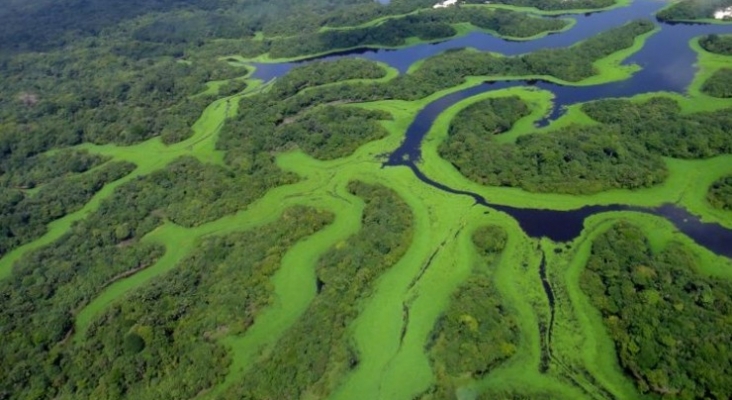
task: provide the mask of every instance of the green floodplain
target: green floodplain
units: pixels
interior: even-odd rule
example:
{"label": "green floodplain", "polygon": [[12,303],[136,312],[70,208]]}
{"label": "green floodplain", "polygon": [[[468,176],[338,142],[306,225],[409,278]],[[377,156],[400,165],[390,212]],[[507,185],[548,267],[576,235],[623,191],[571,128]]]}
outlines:
{"label": "green floodplain", "polygon": [[[661,217],[630,211],[599,213],[586,219],[581,234],[568,243],[529,237],[510,215],[475,205],[472,198],[443,192],[422,182],[406,167],[383,168],[384,157],[399,146],[420,109],[446,95],[491,80],[541,79],[565,85],[590,85],[625,80],[641,67],[620,64],[642,47],[655,30],[629,24],[606,37],[607,53],[582,52],[581,47],[550,54],[576,68],[566,74],[537,72],[536,59],[498,56],[506,74],[470,74],[472,51],[450,52],[416,63],[404,77],[384,64],[346,59],[302,66],[271,82],[254,79],[249,62],[268,60],[271,55],[230,52],[229,37],[215,37],[174,64],[123,62],[143,75],[152,67],[200,80],[164,88],[118,71],[112,55],[99,67],[115,90],[97,92],[92,81],[79,102],[51,91],[42,111],[11,60],[3,67],[16,109],[3,115],[2,126],[0,281],[2,349],[0,353],[0,399],[658,399],[724,399],[732,397],[732,261],[700,246]],[[479,194],[497,205],[566,211],[589,205],[622,204],[651,207],[673,202],[706,221],[732,228],[732,125],[702,146],[684,146],[683,137],[659,143],[626,133],[623,123],[602,123],[616,103],[578,104],[544,128],[534,125],[551,110],[553,95],[537,88],[521,87],[491,91],[460,101],[439,114],[423,142],[419,169],[436,182]],[[691,125],[705,118],[724,127],[732,100],[723,77],[713,86],[706,83],[732,64],[732,37],[697,37],[688,44],[698,54],[698,70],[687,94],[655,93],[637,96],[617,106]],[[591,164],[574,175],[538,176],[536,186],[523,187],[535,177],[515,172],[517,180],[485,185],[479,173],[457,168],[485,143],[511,150],[544,138],[569,137],[584,129],[613,137],[616,144],[567,145]],[[117,117],[126,134],[119,140],[103,127],[111,111],[93,113],[103,96],[119,96],[129,103],[150,104],[192,122],[181,131],[147,134],[145,129],[163,129],[140,117]],[[381,26],[431,7],[425,2],[396,1],[388,13],[364,3],[357,18],[335,13],[325,23],[312,14],[311,35]],[[574,10],[552,0],[530,9],[523,0],[465,8],[541,16],[627,5],[587,0]],[[651,161],[633,167],[655,178],[633,182],[613,161],[595,159],[609,148],[641,155]],[[47,139],[43,129],[65,119],[95,126],[72,138]],[[262,27],[251,22],[251,41],[292,37],[285,26]],[[450,37],[476,29],[502,31],[452,19],[445,23]],[[78,65],[62,60],[70,66],[56,77],[73,94]],[[438,79],[445,66],[465,61],[464,76]],[[84,52],[107,43],[124,54],[124,41],[109,33]],[[377,47],[398,47],[431,40],[418,33],[397,44],[368,44]],[[573,27],[569,24],[527,33],[523,41]],[[145,16],[122,25],[131,30],[152,26]],[[590,167],[602,172],[595,185],[582,186]],[[47,85],[46,67],[38,67],[37,88]],[[511,157],[517,166],[530,156],[515,150]],[[451,146],[451,140],[474,140],[477,146]],[[200,20],[184,11],[164,18]],[[17,63],[38,61],[32,53]],[[169,98],[186,105],[175,109]]]}

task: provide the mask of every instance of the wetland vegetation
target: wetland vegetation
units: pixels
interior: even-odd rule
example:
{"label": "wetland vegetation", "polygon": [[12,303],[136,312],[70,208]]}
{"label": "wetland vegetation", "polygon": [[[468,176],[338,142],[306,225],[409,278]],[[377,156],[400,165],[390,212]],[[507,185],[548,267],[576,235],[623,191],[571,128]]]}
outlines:
{"label": "wetland vegetation", "polygon": [[732,6],[732,1],[728,0],[703,1],[697,0],[680,0],[682,1],[673,2],[659,12],[657,16],[660,20],[667,21],[709,21],[715,18],[715,12],[725,9]]}
{"label": "wetland vegetation", "polygon": [[[0,399],[565,399],[730,398],[732,353],[728,347],[732,314],[732,261],[690,240],[672,207],[665,215],[659,206],[671,202],[724,229],[732,229],[732,127],[729,67],[732,29],[686,37],[701,66],[686,95],[655,93],[572,104],[556,121],[550,116],[558,96],[522,80],[537,79],[571,87],[618,84],[642,67],[622,64],[644,50],[658,31],[687,28],[652,22],[636,3],[609,0],[471,1],[436,10],[428,0],[393,0],[386,6],[370,0],[290,0],[219,2],[131,2],[113,5],[105,0],[63,4],[11,1],[0,13],[0,319]],[[570,224],[561,211],[589,206],[579,234],[560,243],[524,231],[521,213],[556,213],[551,226]],[[567,44],[509,56],[469,47],[484,34],[525,42],[569,36]],[[431,46],[404,74],[394,65],[419,42],[451,39],[468,47],[442,52]],[[709,17],[706,9],[686,0],[659,11],[658,19],[683,20]],[[602,10],[614,24],[573,32],[584,12]],[[286,71],[267,83],[256,77],[259,68]],[[435,122],[420,120],[420,111],[437,105]],[[354,47],[357,52],[311,59]]]}
{"label": "wetland vegetation", "polygon": [[714,182],[710,188],[707,197],[710,204],[714,207],[726,210],[732,210],[732,176],[728,176]]}
{"label": "wetland vegetation", "polygon": [[465,376],[480,378],[516,353],[520,334],[517,318],[510,304],[506,304],[496,287],[496,282],[491,278],[497,259],[506,246],[507,235],[504,229],[498,226],[484,226],[473,232],[472,239],[479,256],[471,276],[454,292],[448,306],[441,317],[437,321],[425,349],[430,353],[439,386],[434,395],[439,398],[450,397],[449,392],[455,390],[455,382]]}
{"label": "wetland vegetation", "polygon": [[633,377],[640,391],[658,396],[673,396],[680,399],[711,398],[721,399],[730,397],[732,386],[727,341],[731,333],[729,321],[732,316],[732,303],[729,296],[732,286],[728,280],[705,276],[695,254],[683,244],[671,242],[660,252],[654,254],[643,232],[629,223],[619,223],[594,240],[586,269],[581,278],[581,287],[601,314],[605,325],[614,342],[621,366]]}

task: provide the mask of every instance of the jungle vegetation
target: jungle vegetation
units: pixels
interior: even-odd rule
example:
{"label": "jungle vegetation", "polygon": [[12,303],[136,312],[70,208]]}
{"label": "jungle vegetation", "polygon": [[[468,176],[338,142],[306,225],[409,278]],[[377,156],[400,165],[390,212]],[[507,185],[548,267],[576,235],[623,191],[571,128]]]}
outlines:
{"label": "jungle vegetation", "polygon": [[50,153],[45,153],[24,159],[3,158],[0,179],[0,185],[5,188],[24,190],[33,189],[56,178],[85,172],[107,161],[105,157],[78,150],[61,150]]}
{"label": "jungle vegetation", "polygon": [[[13,276],[0,282],[4,306],[0,312],[0,331],[6,340],[0,354],[0,366],[3,378],[0,393],[25,393],[21,397],[32,398],[31,393],[45,393],[61,375],[56,362],[58,355],[57,349],[72,332],[75,312],[96,296],[103,288],[116,280],[154,264],[164,251],[160,246],[139,241],[142,237],[167,221],[183,226],[191,227],[220,218],[243,208],[277,182],[288,182],[292,180],[274,167],[258,169],[257,174],[269,176],[253,179],[249,174],[238,174],[227,168],[202,163],[193,158],[180,158],[165,168],[135,179],[117,188],[110,197],[102,202],[99,209],[74,226],[57,241],[25,256],[13,264]],[[116,164],[110,164],[110,168],[121,168]],[[38,235],[32,231],[25,235]]]}
{"label": "jungle vegetation", "polygon": [[46,225],[50,222],[80,209],[106,184],[117,180],[128,174],[134,169],[134,165],[126,162],[111,162],[89,172],[72,176],[65,179],[60,177],[49,180],[34,195],[28,195],[22,190],[4,188],[0,194],[0,257],[17,246],[30,242],[46,232]]}
{"label": "jungle vegetation", "polygon": [[[504,131],[525,114],[525,105],[516,98],[492,99],[466,108],[454,120],[450,127],[448,138],[440,146],[439,153],[469,179],[484,185],[518,187],[535,192],[554,192],[580,194],[597,192],[614,188],[630,189],[653,186],[664,181],[669,173],[661,157],[692,159],[707,158],[722,154],[732,154],[732,139],[727,132],[732,121],[727,110],[683,115],[675,100],[657,96],[640,104],[626,100],[604,100],[583,104],[582,111],[602,125],[588,127],[571,126],[543,134],[530,134],[518,138],[515,143],[497,143],[491,140],[491,135]],[[481,119],[471,117],[478,110],[492,119],[492,124],[481,124]]]}
{"label": "jungle vegetation", "polygon": [[498,226],[484,226],[475,231],[472,236],[472,241],[479,255],[473,273],[454,293],[447,308],[435,324],[426,350],[430,355],[439,382],[434,395],[438,398],[452,398],[450,392],[455,390],[453,381],[465,376],[480,378],[515,353],[520,336],[517,318],[510,306],[503,301],[495,283],[491,278],[492,270],[507,242],[507,235],[504,229]]}
{"label": "jungle vegetation", "polygon": [[682,0],[671,4],[657,13],[657,19],[664,21],[687,21],[714,18],[714,14],[717,10],[732,6],[732,0],[716,0],[712,1],[694,0]]}
{"label": "jungle vegetation", "polygon": [[[548,12],[613,6],[613,0],[500,0],[506,9],[474,4],[436,11],[433,0],[393,0],[386,6],[371,0],[269,0],[207,1],[7,0],[0,12],[0,267],[0,338],[0,399],[159,399],[163,398],[286,399],[333,397],[370,360],[354,338],[364,308],[384,305],[385,275],[425,261],[440,230],[471,228],[469,277],[442,292],[447,306],[428,318],[419,311],[400,319],[402,335],[389,363],[400,358],[407,329],[424,327],[426,335],[405,339],[423,356],[431,398],[453,398],[466,383],[476,384],[476,398],[568,398],[551,390],[567,383],[558,378],[554,388],[481,386],[488,377],[519,358],[518,368],[535,368],[533,350],[523,342],[537,333],[519,331],[519,308],[501,295],[517,288],[529,297],[544,294],[529,281],[499,282],[493,270],[509,267],[515,276],[528,274],[537,240],[527,237],[508,216],[479,207],[461,207],[460,198],[432,191],[398,168],[382,170],[375,151],[387,152],[427,97],[461,84],[472,75],[491,80],[531,76],[576,83],[597,75],[596,61],[630,47],[655,24],[640,19],[596,35],[573,46],[513,56],[463,49],[432,56],[402,75],[376,62],[353,58],[305,63],[269,83],[252,79],[248,57],[304,57],[350,47],[395,46],[452,36],[469,26],[524,40],[567,28],[568,21],[510,7],[534,7]],[[598,124],[591,127],[574,125],[500,144],[494,139],[534,111],[518,97],[507,96],[474,103],[456,117],[439,152],[470,179],[489,186],[512,186],[536,192],[587,194],[615,188],[639,189],[663,182],[669,173],[662,157],[701,159],[732,153],[729,110],[683,113],[674,99],[606,100],[583,105],[580,110]],[[697,273],[693,251],[674,243],[657,255],[631,226],[619,225],[596,241],[581,285],[603,315],[621,366],[644,394],[729,398],[730,372],[725,341],[729,336],[729,282]],[[311,266],[293,262],[292,268],[314,268],[314,278],[296,282],[314,293],[281,332],[250,348],[255,360],[235,371],[236,344],[282,303],[275,279],[291,250],[312,236],[335,231]],[[707,197],[713,207],[730,210],[730,178],[714,182]],[[727,35],[703,38],[704,49],[726,55],[731,47]],[[388,286],[405,303],[433,293]],[[430,268],[441,270],[467,268],[440,261]],[[244,226],[262,210],[268,222]],[[729,87],[726,77],[706,84]],[[86,326],[80,316],[94,308]],[[169,255],[177,261],[160,270]],[[162,274],[134,280],[153,270]],[[647,333],[663,324],[660,336]]]}
{"label": "jungle vegetation", "polygon": [[707,199],[713,207],[725,210],[732,210],[732,176],[727,176],[714,182],[707,193]]}
{"label": "jungle vegetation", "polygon": [[700,38],[699,43],[703,49],[712,53],[724,55],[732,55],[732,35],[722,35],[710,34],[712,35],[707,35]]}
{"label": "jungle vegetation", "polygon": [[659,253],[652,252],[644,233],[630,223],[620,222],[593,241],[591,255],[581,279],[581,287],[594,306],[598,308],[606,328],[614,342],[620,364],[634,380],[640,391],[661,398],[695,399],[702,398],[724,399],[732,396],[732,360],[729,356],[728,339],[732,333],[732,302],[729,295],[732,285],[728,280],[706,276],[699,271],[699,261],[690,249],[678,242],[671,242]]}
{"label": "jungle vegetation", "polygon": [[176,269],[149,284],[109,309],[91,325],[84,342],[59,354],[57,377],[53,377],[61,394],[72,397],[158,399],[162,397],[190,398],[212,386],[226,374],[230,360],[227,350],[219,340],[226,335],[238,335],[244,333],[257,317],[258,313],[269,305],[273,298],[272,287],[269,279],[279,268],[283,255],[297,241],[314,233],[332,221],[332,214],[303,207],[287,209],[277,221],[257,229],[204,239]]}
{"label": "jungle vegetation", "polygon": [[330,30],[288,38],[265,40],[257,51],[266,53],[275,58],[285,58],[322,53],[334,50],[368,46],[397,46],[404,45],[407,39],[414,37],[427,41],[448,38],[458,33],[451,24],[468,23],[479,28],[494,31],[503,36],[520,37],[531,37],[542,33],[560,30],[568,24],[565,20],[534,17],[527,14],[508,10],[488,9],[453,8],[446,11],[440,10],[429,10],[399,18],[389,19],[378,25],[361,28],[352,28],[340,30]]}
{"label": "jungle vegetation", "polygon": [[[4,158],[27,158],[51,148],[78,144],[83,142],[129,144],[136,143],[159,135],[165,143],[177,142],[192,135],[190,128],[213,98],[209,96],[191,96],[206,90],[205,82],[235,78],[246,74],[248,70],[219,62],[202,60],[192,63],[181,62],[170,57],[136,60],[108,53],[106,48],[55,53],[51,56],[41,53],[30,53],[15,57],[2,66],[3,73],[0,117],[3,123],[0,132],[0,152]],[[91,64],[101,64],[96,69],[87,68]]]}
{"label": "jungle vegetation", "polygon": [[[495,76],[518,75],[541,75],[550,74],[573,82],[592,76],[595,70],[592,64],[595,60],[631,45],[636,36],[649,31],[653,26],[650,22],[639,20],[602,33],[573,47],[541,51],[515,57],[504,57],[469,50],[449,52],[428,59],[413,73],[398,76],[386,82],[347,81],[357,78],[371,78],[379,75],[373,62],[346,60],[313,64],[293,69],[288,76],[275,82],[270,91],[244,99],[240,102],[238,115],[224,126],[217,147],[227,151],[227,162],[249,165],[251,158],[263,157],[263,151],[273,151],[290,142],[318,158],[339,157],[349,154],[358,144],[382,136],[373,120],[389,118],[381,113],[355,111],[339,111],[348,114],[350,128],[344,130],[351,135],[352,144],[344,146],[334,138],[323,136],[321,129],[307,130],[287,126],[297,124],[303,113],[328,113],[328,107],[312,109],[316,105],[338,104],[386,99],[414,100],[461,83],[466,76],[477,75]],[[313,87],[324,79],[341,83]],[[344,125],[345,120],[331,121],[331,126]],[[307,123],[318,117],[307,117],[299,123]]]}
{"label": "jungle vegetation", "polygon": [[[256,311],[267,305],[271,296],[268,278],[278,267],[282,255],[295,241],[314,232],[330,222],[331,216],[327,213],[295,208],[286,211],[280,220],[261,229],[207,239],[172,273],[142,289],[127,300],[110,309],[92,325],[82,345],[65,347],[63,342],[50,342],[41,348],[25,351],[13,345],[5,355],[12,358],[18,364],[11,370],[5,370],[3,393],[30,398],[35,394],[110,399],[131,396],[142,399],[160,398],[163,393],[167,396],[191,396],[210,385],[224,373],[229,361],[222,345],[216,343],[216,338],[228,332],[243,332],[256,316]],[[33,371],[32,380],[22,385],[20,371]],[[183,336],[201,338],[193,343],[174,339]],[[37,326],[34,341],[41,340],[42,331]],[[52,363],[42,370],[28,370],[32,366],[39,366]]]}
{"label": "jungle vegetation", "polygon": [[227,399],[246,399],[301,398],[305,396],[325,397],[334,389],[340,378],[359,364],[359,355],[347,334],[351,322],[358,316],[360,301],[369,297],[379,276],[399,261],[410,245],[413,235],[413,217],[409,206],[392,190],[380,185],[371,185],[355,180],[348,185],[349,192],[361,198],[364,202],[360,231],[340,245],[323,254],[316,267],[318,294],[298,321],[277,341],[270,355],[254,364],[246,378],[231,388],[222,398]]}
{"label": "jungle vegetation", "polygon": [[[293,0],[279,0],[264,2],[256,0],[245,0],[236,2],[191,0],[181,1],[164,0],[152,3],[136,0],[121,4],[107,0],[77,1],[59,4],[46,0],[37,0],[31,3],[13,0],[8,2],[5,9],[0,15],[0,54],[52,50],[80,40],[91,38],[115,39],[122,46],[148,52],[180,51],[192,45],[197,46],[217,40],[228,40],[252,38],[259,32],[271,37],[300,35],[304,33],[313,34],[323,27],[349,27],[365,23],[381,17],[399,16],[433,6],[434,0],[395,0],[384,6],[370,0],[309,0],[305,2]],[[522,0],[507,0],[498,3],[539,8],[543,10],[602,8],[615,4],[610,0],[590,0],[574,1],[570,4],[557,0],[543,0],[539,3]],[[172,44],[175,49],[164,49]]]}
{"label": "jungle vegetation", "polygon": [[732,97],[732,69],[728,68],[723,68],[714,72],[710,78],[705,81],[701,88],[702,92],[711,96],[721,98],[728,98]]}

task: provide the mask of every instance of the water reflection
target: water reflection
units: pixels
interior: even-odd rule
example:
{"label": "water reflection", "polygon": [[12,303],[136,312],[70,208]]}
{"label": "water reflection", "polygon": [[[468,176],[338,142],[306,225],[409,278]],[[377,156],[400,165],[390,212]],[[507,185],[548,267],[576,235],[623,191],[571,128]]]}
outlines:
{"label": "water reflection", "polygon": [[[567,211],[516,208],[511,206],[495,204],[475,193],[454,189],[433,180],[423,174],[416,164],[421,158],[421,143],[434,121],[446,108],[472,96],[493,90],[519,86],[533,86],[550,91],[555,95],[554,110],[538,124],[543,125],[559,117],[567,105],[611,97],[628,97],[643,93],[666,91],[683,93],[695,75],[696,54],[689,46],[689,41],[695,37],[713,33],[732,33],[732,25],[683,24],[656,23],[660,30],[647,40],[643,48],[624,62],[637,64],[642,68],[628,80],[592,86],[564,86],[542,81],[512,81],[488,82],[444,96],[423,108],[408,129],[403,142],[388,158],[384,165],[388,167],[403,166],[410,168],[421,181],[443,191],[473,197],[476,204],[507,213],[517,220],[524,231],[531,237],[545,237],[561,242],[572,240],[580,234],[586,218],[597,213],[612,211],[635,211],[661,216],[669,220],[681,231],[700,244],[721,255],[732,257],[732,231],[718,224],[704,223],[684,209],[668,203],[655,208],[638,207],[620,204],[584,207]],[[422,44],[398,50],[383,50],[362,49],[333,54],[315,59],[322,60],[333,60],[345,57],[359,57],[386,63],[403,73],[415,62],[451,49],[468,47],[510,55],[522,54],[545,48],[566,47],[634,19],[650,18],[666,3],[640,0],[627,7],[601,12],[569,16],[577,21],[570,30],[536,40],[521,42],[501,39],[485,33],[474,32],[465,36],[434,44]],[[293,63],[256,64],[255,77],[267,80],[283,75],[295,66],[312,60]]]}

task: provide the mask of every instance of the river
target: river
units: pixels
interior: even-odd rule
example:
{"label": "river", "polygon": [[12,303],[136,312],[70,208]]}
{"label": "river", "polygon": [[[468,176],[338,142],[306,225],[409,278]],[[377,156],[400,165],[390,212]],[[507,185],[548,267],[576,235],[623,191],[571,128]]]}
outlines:
{"label": "river", "polygon": [[[524,231],[531,237],[546,237],[559,242],[572,240],[580,234],[585,219],[594,214],[611,211],[637,211],[661,216],[669,220],[680,230],[698,243],[719,254],[732,258],[732,231],[716,223],[704,223],[684,209],[671,204],[653,208],[639,207],[620,204],[599,206],[588,206],[568,211],[519,208],[492,203],[477,194],[448,187],[425,176],[419,169],[417,163],[421,157],[421,143],[437,117],[447,108],[467,98],[486,92],[510,87],[532,85],[554,93],[554,110],[538,125],[544,125],[559,117],[567,105],[613,97],[625,97],[660,91],[684,93],[695,75],[696,54],[687,43],[694,37],[714,33],[732,33],[732,25],[684,24],[656,23],[660,30],[648,39],[643,48],[624,62],[638,64],[642,69],[627,80],[591,86],[564,86],[546,82],[508,81],[488,82],[449,94],[430,103],[420,111],[408,129],[401,146],[391,153],[385,166],[407,166],[423,182],[444,191],[473,197],[477,204],[507,213],[517,220]],[[266,81],[284,75],[293,67],[316,60],[334,60],[345,57],[359,57],[385,63],[404,73],[415,62],[448,50],[468,47],[510,55],[522,54],[545,48],[566,47],[634,19],[645,18],[656,20],[652,15],[667,3],[648,0],[636,0],[629,6],[600,12],[577,15],[563,15],[556,18],[573,18],[577,22],[571,29],[529,41],[511,41],[480,32],[474,32],[464,36],[437,43],[426,43],[399,49],[358,49],[296,62],[282,63],[255,63],[256,70],[253,76]]]}

